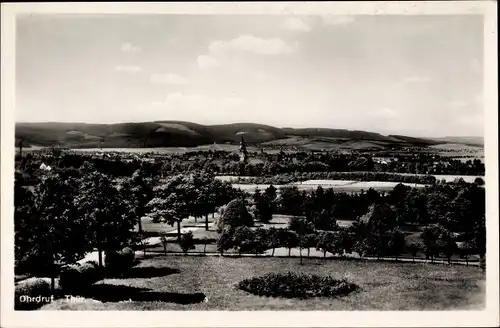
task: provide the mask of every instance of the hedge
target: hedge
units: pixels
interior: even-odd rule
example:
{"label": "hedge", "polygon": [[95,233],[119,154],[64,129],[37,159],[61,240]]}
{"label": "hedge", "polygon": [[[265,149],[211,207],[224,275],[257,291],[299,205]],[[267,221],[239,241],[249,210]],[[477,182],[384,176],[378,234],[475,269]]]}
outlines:
{"label": "hedge", "polygon": [[61,288],[64,292],[71,293],[79,292],[88,287],[102,278],[100,269],[97,263],[93,261],[85,263],[81,265],[69,265],[65,267],[61,270],[59,284]]}
{"label": "hedge", "polygon": [[324,276],[299,274],[288,272],[284,274],[274,273],[269,273],[263,276],[243,280],[237,285],[240,289],[259,296],[293,298],[298,298],[302,299],[314,297],[329,297],[345,295],[355,290],[357,286],[344,280],[337,280],[330,276]]}
{"label": "hedge", "polygon": [[24,281],[19,284],[15,286],[15,310],[32,310],[41,307],[41,306],[50,302],[51,294],[51,288],[50,283],[45,280],[41,278],[35,278],[37,279]]}
{"label": "hedge", "polygon": [[115,252],[117,251],[110,251],[106,252],[105,261],[106,268],[110,274],[115,275],[123,275],[127,273],[132,267],[134,263],[135,258],[135,254],[133,250],[129,247],[125,247],[121,251]]}

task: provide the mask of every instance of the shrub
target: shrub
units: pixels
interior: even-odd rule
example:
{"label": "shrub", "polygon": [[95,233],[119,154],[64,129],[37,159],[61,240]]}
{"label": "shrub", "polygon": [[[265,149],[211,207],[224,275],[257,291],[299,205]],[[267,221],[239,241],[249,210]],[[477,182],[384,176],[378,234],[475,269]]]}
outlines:
{"label": "shrub", "polygon": [[179,241],[179,245],[183,251],[186,256],[189,250],[195,249],[195,245],[193,235],[194,234],[190,231],[182,235]]}
{"label": "shrub", "polygon": [[[50,283],[43,279],[38,278],[33,280],[23,282],[15,286],[15,310],[32,310],[37,308],[47,303],[51,296],[51,290]],[[26,297],[39,298],[38,300],[34,300],[30,301],[25,300]]]}
{"label": "shrub", "polygon": [[61,270],[59,282],[60,287],[64,292],[71,293],[75,293],[81,291],[101,279],[101,274],[100,269],[97,263],[93,261],[85,263],[81,265],[71,265],[67,266]]}
{"label": "shrub", "polygon": [[132,267],[134,263],[135,255],[134,251],[130,247],[126,247],[118,252],[114,251],[110,251],[106,252],[105,262],[108,272],[113,275],[115,274],[122,275],[128,272]]}
{"label": "shrub", "polygon": [[482,177],[477,177],[476,179],[475,177],[474,183],[480,186],[483,186],[485,183],[484,179],[480,178]]}
{"label": "shrub", "polygon": [[273,297],[296,298],[304,299],[314,297],[329,297],[345,295],[355,290],[357,286],[344,280],[337,280],[330,276],[325,276],[298,274],[288,272],[284,274],[269,273],[263,276],[243,280],[238,284],[238,288],[253,294],[261,296]]}

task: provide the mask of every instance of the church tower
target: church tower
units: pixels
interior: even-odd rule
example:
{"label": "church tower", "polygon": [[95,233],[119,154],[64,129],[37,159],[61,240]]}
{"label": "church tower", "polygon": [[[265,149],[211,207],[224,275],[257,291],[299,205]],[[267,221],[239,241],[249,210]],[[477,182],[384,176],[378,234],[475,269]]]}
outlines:
{"label": "church tower", "polygon": [[244,140],[243,136],[241,136],[240,148],[239,149],[240,162],[243,163],[247,163],[248,159],[248,152],[246,148],[246,144]]}

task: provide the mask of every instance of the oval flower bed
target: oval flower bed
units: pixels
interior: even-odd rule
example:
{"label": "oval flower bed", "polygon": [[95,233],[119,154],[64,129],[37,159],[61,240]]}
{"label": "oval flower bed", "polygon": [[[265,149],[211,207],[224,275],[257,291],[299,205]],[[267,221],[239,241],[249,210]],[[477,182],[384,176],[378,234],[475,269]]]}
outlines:
{"label": "oval flower bed", "polygon": [[243,280],[239,282],[238,287],[240,289],[259,296],[293,298],[330,297],[336,296],[345,295],[355,290],[358,286],[343,279],[339,280],[329,276],[324,276],[297,274],[290,272],[283,274],[271,273],[261,276]]}

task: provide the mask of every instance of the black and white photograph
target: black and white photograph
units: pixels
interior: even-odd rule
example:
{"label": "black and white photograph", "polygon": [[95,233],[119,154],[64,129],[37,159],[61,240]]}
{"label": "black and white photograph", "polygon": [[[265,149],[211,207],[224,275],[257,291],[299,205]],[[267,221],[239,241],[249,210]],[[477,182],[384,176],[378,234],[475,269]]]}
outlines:
{"label": "black and white photograph", "polygon": [[[288,10],[277,10],[276,2],[267,12],[255,3],[200,3],[200,12],[193,11],[194,5],[156,3],[139,12],[79,11],[77,3],[67,4],[68,10],[44,10],[44,4],[13,14],[16,4],[2,5],[2,11],[10,9],[11,42],[2,47],[2,90],[2,121],[11,120],[2,124],[2,286],[10,285],[10,293],[2,291],[2,307],[20,317],[32,314],[74,319],[65,324],[86,324],[82,311],[113,312],[109,320],[121,320],[131,311],[151,311],[168,319],[170,311],[182,311],[192,326],[205,326],[203,313],[251,311],[270,311],[286,317],[289,311],[311,313],[390,311],[418,311],[410,321],[432,310],[437,317],[465,311],[484,325],[498,325],[498,284],[498,239],[498,203],[497,104],[492,106],[497,70],[488,60],[499,58],[487,46],[496,30],[496,3],[487,1],[447,2],[458,10],[438,12],[415,11],[396,13],[394,4],[385,4],[387,12],[344,10],[336,2],[312,11],[314,3],[288,3]],[[256,312],[243,321],[218,323],[232,326],[251,325]]]}

